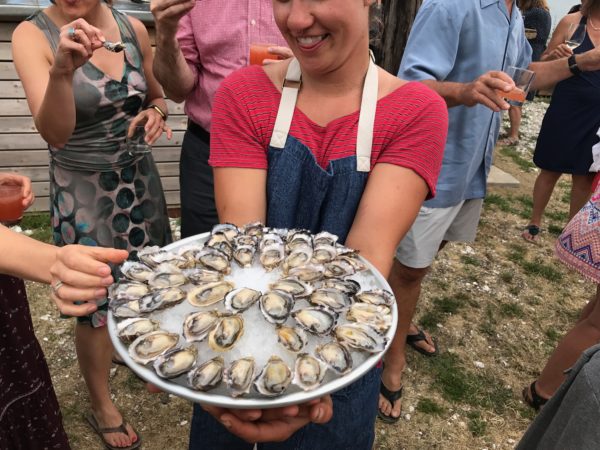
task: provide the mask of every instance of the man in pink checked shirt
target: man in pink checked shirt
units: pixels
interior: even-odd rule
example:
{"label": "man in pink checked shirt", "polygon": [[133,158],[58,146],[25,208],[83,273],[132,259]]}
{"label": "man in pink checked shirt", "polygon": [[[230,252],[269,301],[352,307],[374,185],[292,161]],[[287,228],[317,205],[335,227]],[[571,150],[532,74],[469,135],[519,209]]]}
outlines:
{"label": "man in pink checked shirt", "polygon": [[154,62],[154,74],[163,87],[167,96],[175,102],[185,101],[185,111],[189,119],[188,128],[183,139],[180,163],[181,235],[185,237],[208,231],[218,222],[214,198],[212,168],[208,165],[210,136],[211,112],[213,97],[222,80],[232,72],[248,64],[250,44],[259,43],[276,44],[270,49],[274,59],[292,57],[274,21],[272,0],[152,0],[151,7],[156,26],[156,50]]}

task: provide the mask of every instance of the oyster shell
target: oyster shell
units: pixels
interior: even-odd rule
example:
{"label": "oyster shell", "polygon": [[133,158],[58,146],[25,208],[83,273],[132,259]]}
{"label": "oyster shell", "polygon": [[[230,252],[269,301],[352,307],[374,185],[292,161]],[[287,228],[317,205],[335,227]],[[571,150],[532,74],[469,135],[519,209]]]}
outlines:
{"label": "oyster shell", "polygon": [[355,323],[357,324],[343,324],[335,328],[335,335],[339,342],[340,342],[354,348],[371,353],[375,353],[383,351],[388,339],[378,333],[373,329],[367,325]]}
{"label": "oyster shell", "polygon": [[374,289],[376,290],[364,291],[354,296],[357,301],[376,305],[381,305],[390,306],[396,301],[394,296],[391,292],[378,289]]}
{"label": "oyster shell", "polygon": [[344,261],[348,263],[353,266],[356,272],[364,271],[367,270],[367,266],[364,262],[359,259],[358,253],[354,252],[355,253],[350,253],[345,255],[341,255],[336,258],[339,260]]}
{"label": "oyster shell", "polygon": [[315,349],[315,356],[340,375],[344,375],[352,370],[353,361],[350,353],[346,347],[335,341],[331,341],[317,346]]}
{"label": "oyster shell", "polygon": [[202,391],[207,391],[212,389],[219,385],[223,377],[224,361],[222,357],[218,356],[203,363],[188,373],[188,384],[194,389]]}
{"label": "oyster shell", "polygon": [[235,225],[230,223],[224,223],[218,224],[213,226],[211,233],[213,235],[217,233],[222,233],[226,236],[227,240],[231,242],[240,232],[239,228]]}
{"label": "oyster shell", "polygon": [[344,278],[352,275],[356,273],[355,267],[346,261],[338,259],[324,265],[324,276],[328,278]]}
{"label": "oyster shell", "polygon": [[230,273],[231,270],[230,265],[229,258],[226,253],[214,248],[206,247],[195,254],[196,260],[204,269],[212,270],[226,274]]}
{"label": "oyster shell", "polygon": [[198,341],[202,341],[216,325],[221,316],[219,312],[215,310],[211,311],[201,311],[187,315],[184,321],[183,328],[183,335],[188,342]]}
{"label": "oyster shell", "polygon": [[284,271],[287,273],[291,268],[303,266],[309,263],[312,258],[313,254],[312,247],[304,245],[303,246],[299,246],[292,250],[289,255],[285,258],[284,263]]}
{"label": "oyster shell", "polygon": [[285,255],[284,250],[283,244],[279,244],[275,244],[267,245],[261,248],[259,257],[260,261],[263,266],[267,271],[271,271],[280,265],[283,260]]}
{"label": "oyster shell", "polygon": [[131,318],[118,323],[117,328],[117,334],[121,341],[127,343],[131,342],[141,335],[146,334],[159,329],[161,324],[158,321],[145,318]]}
{"label": "oyster shell", "polygon": [[315,264],[309,264],[304,266],[292,268],[289,270],[288,275],[296,277],[302,281],[307,282],[313,282],[319,280],[323,278],[324,270],[324,266]]}
{"label": "oyster shell", "polygon": [[322,244],[315,247],[313,253],[313,260],[317,263],[323,264],[328,263],[334,260],[338,256],[336,248],[333,245]]}
{"label": "oyster shell", "polygon": [[326,365],[309,354],[303,353],[296,357],[293,383],[306,391],[314,389],[320,385],[326,373]]}
{"label": "oyster shell", "polygon": [[200,307],[208,306],[216,303],[222,301],[229,292],[235,288],[233,283],[226,281],[219,281],[217,282],[207,283],[196,287],[188,291],[187,298],[192,305]]}
{"label": "oyster shell", "polygon": [[308,230],[302,230],[295,229],[293,230],[289,230],[287,234],[287,247],[288,251],[292,251],[299,247],[303,246],[307,246],[312,249],[313,245],[312,236]]}
{"label": "oyster shell", "polygon": [[120,267],[121,273],[127,278],[134,281],[143,282],[147,282],[151,276],[155,275],[154,274],[151,268],[142,263],[134,261],[125,261]]}
{"label": "oyster shell", "polygon": [[314,235],[313,240],[314,247],[322,245],[326,245],[335,246],[338,240],[338,236],[333,234],[323,231]]}
{"label": "oyster shell", "polygon": [[352,304],[351,298],[345,293],[333,288],[319,288],[312,293],[309,299],[310,303],[316,306],[323,306],[338,312],[347,308]]}
{"label": "oyster shell", "polygon": [[300,352],[306,345],[308,341],[305,333],[303,329],[296,327],[280,326],[277,328],[278,342],[290,351],[296,353]]}
{"label": "oyster shell", "polygon": [[283,246],[284,242],[281,236],[271,230],[267,233],[264,233],[261,238],[259,245],[261,251],[266,247],[273,245],[278,245]]}
{"label": "oyster shell", "polygon": [[288,387],[292,380],[292,372],[282,359],[276,356],[271,356],[269,360],[257,377],[254,384],[259,393],[269,397],[281,395]]}
{"label": "oyster shell", "polygon": [[190,262],[184,257],[175,253],[161,249],[157,246],[152,246],[150,247],[146,247],[139,251],[137,255],[140,261],[149,267],[153,268],[163,263],[169,263],[180,268],[187,268]]}
{"label": "oyster shell", "polygon": [[243,228],[243,233],[246,235],[256,237],[262,237],[263,233],[264,226],[265,225],[260,222],[253,222],[255,223],[250,223],[245,225]]}
{"label": "oyster shell", "polygon": [[188,279],[192,282],[196,284],[215,282],[223,280],[224,276],[222,273],[216,271],[204,269],[193,269],[185,272]]}
{"label": "oyster shell", "polygon": [[150,278],[148,282],[149,286],[155,289],[161,289],[180,286],[186,284],[188,280],[184,274],[180,272],[179,273],[173,272],[170,273],[164,272],[162,273],[156,273]]}
{"label": "oyster shell", "polygon": [[392,321],[391,309],[387,306],[383,305],[376,305],[358,302],[352,305],[347,313],[346,317],[348,321],[366,324],[380,333],[386,333],[390,328]]}
{"label": "oyster shell", "polygon": [[124,299],[129,300],[133,300],[138,299],[148,294],[149,290],[148,286],[142,283],[134,281],[127,280],[123,281],[120,281],[110,286],[108,290],[110,295],[108,295],[110,300],[120,300]]}
{"label": "oyster shell", "polygon": [[186,298],[186,293],[182,290],[178,288],[167,288],[154,291],[138,300],[140,313],[148,313],[158,309],[170,307],[182,301]]}
{"label": "oyster shell", "polygon": [[258,241],[258,237],[245,234],[239,234],[234,240],[234,247],[236,248],[242,246],[249,246],[256,247]]}
{"label": "oyster shell", "polygon": [[289,294],[282,291],[273,290],[265,293],[261,296],[259,302],[261,311],[266,319],[270,322],[276,324],[281,324],[285,322],[289,316],[294,306],[294,298]]}
{"label": "oyster shell", "polygon": [[135,299],[131,300],[126,298],[122,298],[124,299],[111,300],[109,305],[115,317],[122,318],[137,318],[140,314],[140,309],[139,300]]}
{"label": "oyster shell", "polygon": [[177,345],[180,335],[162,330],[158,330],[138,337],[135,339],[129,347],[129,354],[133,360],[141,364],[146,364],[153,361],[161,355]]}
{"label": "oyster shell", "polygon": [[244,322],[241,315],[226,315],[221,318],[210,332],[208,338],[208,343],[212,350],[221,352],[230,350],[241,337],[244,332]]}
{"label": "oyster shell", "polygon": [[245,287],[231,290],[225,297],[225,306],[228,311],[235,312],[243,312],[259,300],[262,294],[261,292]]}
{"label": "oyster shell", "polygon": [[302,281],[295,277],[290,276],[281,279],[269,285],[269,289],[276,290],[286,292],[296,298],[300,298],[305,297],[309,295],[313,292],[313,287],[309,284]]}
{"label": "oyster shell", "polygon": [[229,368],[225,369],[224,376],[225,383],[227,384],[233,397],[238,397],[243,395],[249,393],[252,382],[254,380],[255,366],[255,360],[251,357],[244,357],[236,360],[232,362]]}
{"label": "oyster shell", "polygon": [[251,267],[253,263],[254,258],[256,251],[256,247],[247,245],[241,245],[237,246],[233,253],[233,258],[241,267],[246,268]]}
{"label": "oyster shell", "polygon": [[312,307],[308,308],[297,310],[292,313],[292,316],[301,327],[312,334],[323,335],[330,333],[337,323],[338,316],[335,312],[323,307]]}
{"label": "oyster shell", "polygon": [[331,288],[336,289],[347,294],[348,295],[352,296],[359,292],[361,288],[360,284],[356,281],[351,279],[346,279],[344,280],[332,278],[329,278],[322,281],[321,286],[323,288]]}
{"label": "oyster shell", "polygon": [[173,378],[181,374],[189,371],[194,365],[198,354],[198,350],[195,346],[191,345],[183,348],[175,348],[168,351],[161,355],[154,361],[153,366],[156,373],[163,378]]}

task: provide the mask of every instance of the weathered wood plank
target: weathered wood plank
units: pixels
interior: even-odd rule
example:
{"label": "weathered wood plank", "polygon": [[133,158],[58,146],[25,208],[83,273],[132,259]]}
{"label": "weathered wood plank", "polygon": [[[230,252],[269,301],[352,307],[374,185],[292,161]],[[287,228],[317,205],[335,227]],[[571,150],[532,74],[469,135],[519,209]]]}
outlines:
{"label": "weathered wood plank", "polygon": [[0,41],[4,41],[9,42],[11,41],[12,34],[18,23],[19,22],[0,22]]}
{"label": "weathered wood plank", "polygon": [[4,61],[0,63],[0,79],[5,80],[18,80],[19,78],[17,74],[16,70],[12,61]]}
{"label": "weathered wood plank", "polygon": [[0,42],[0,61],[12,61],[12,57],[11,44],[10,42]]}
{"label": "weathered wood plank", "polygon": [[21,98],[21,99],[25,98],[25,94],[20,81],[13,80],[11,81],[0,81],[0,98]]}
{"label": "weathered wood plank", "polygon": [[5,116],[25,116],[30,114],[29,108],[26,99],[0,99],[0,117]]}

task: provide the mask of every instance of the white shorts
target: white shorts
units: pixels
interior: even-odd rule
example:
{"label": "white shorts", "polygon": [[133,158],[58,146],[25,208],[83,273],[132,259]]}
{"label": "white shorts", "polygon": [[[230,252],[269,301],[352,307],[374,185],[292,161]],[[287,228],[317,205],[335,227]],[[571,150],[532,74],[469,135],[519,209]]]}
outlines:
{"label": "white shorts", "polygon": [[399,245],[396,251],[396,257],[401,264],[413,268],[425,268],[430,266],[433,262],[443,241],[471,242],[475,240],[482,207],[483,199],[471,199],[462,202],[455,206],[446,208],[437,208],[421,207],[419,213],[412,226]]}

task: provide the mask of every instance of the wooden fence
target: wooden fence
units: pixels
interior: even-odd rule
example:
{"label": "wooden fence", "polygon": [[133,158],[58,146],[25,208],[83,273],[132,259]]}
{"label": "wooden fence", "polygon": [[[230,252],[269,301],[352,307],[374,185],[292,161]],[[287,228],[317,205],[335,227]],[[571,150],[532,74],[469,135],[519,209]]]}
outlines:
{"label": "wooden fence", "polygon": [[[11,48],[11,35],[18,22],[0,22],[0,171],[11,171],[23,174],[32,179],[36,200],[30,211],[47,211],[49,206],[49,182],[47,145],[36,131],[23,90],[12,61]],[[164,136],[153,146],[153,154],[158,167],[169,208],[178,208],[180,202],[179,193],[179,159],[181,143],[186,126],[187,118],[183,111],[183,105],[167,100],[170,115],[168,123],[174,131],[173,137],[169,142]]]}

